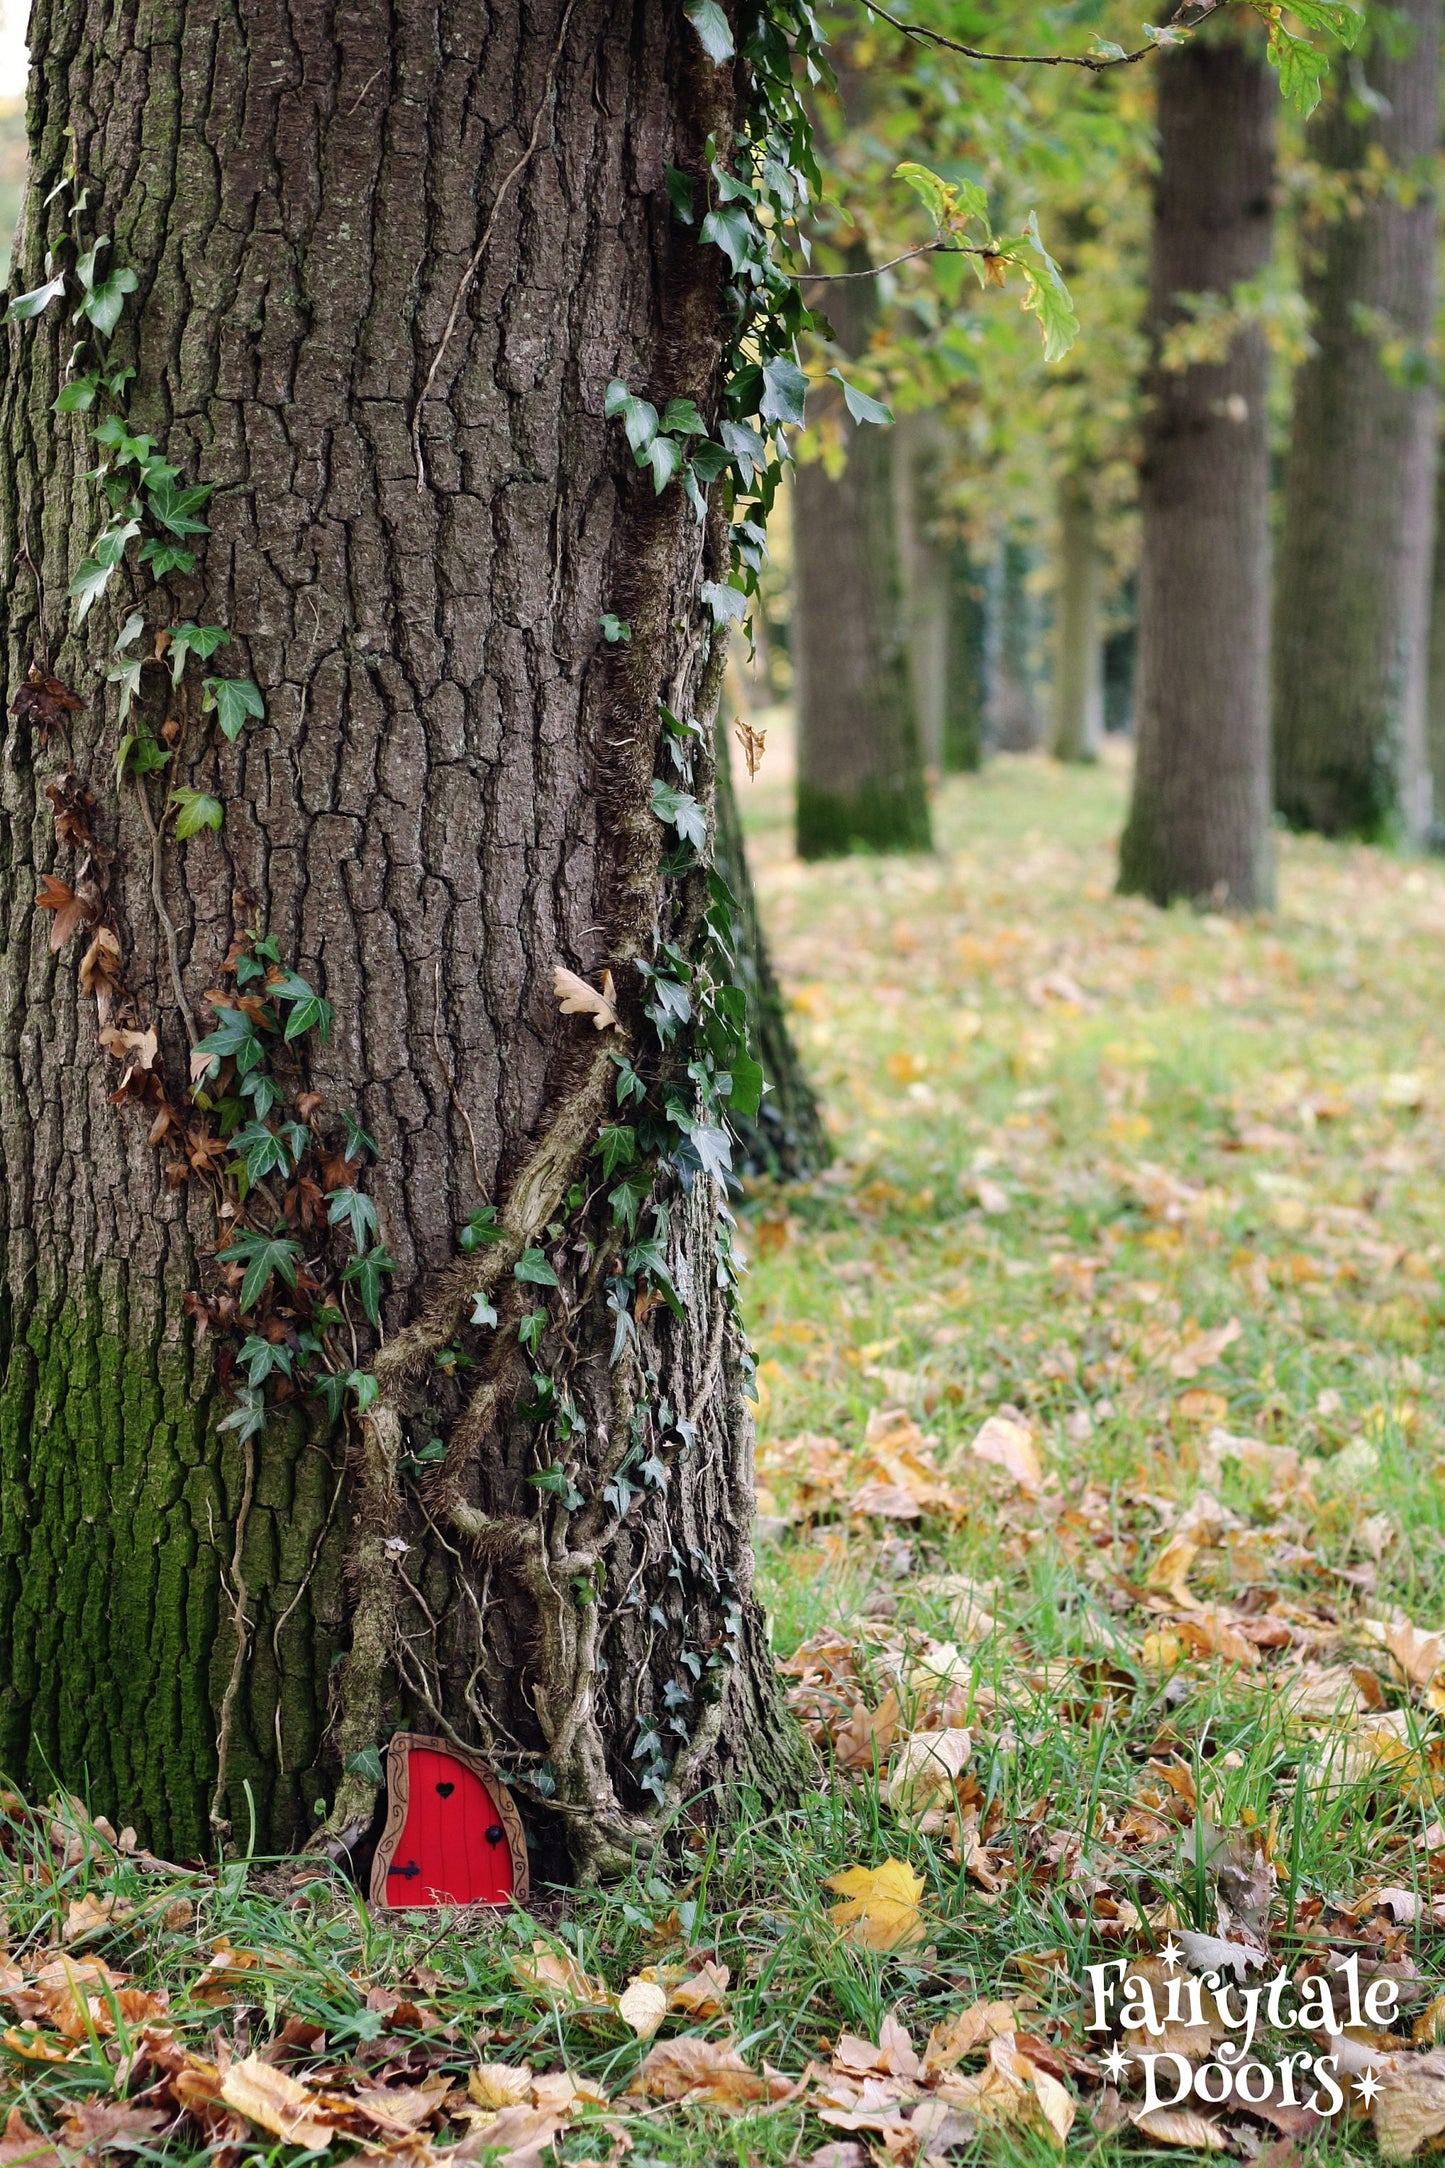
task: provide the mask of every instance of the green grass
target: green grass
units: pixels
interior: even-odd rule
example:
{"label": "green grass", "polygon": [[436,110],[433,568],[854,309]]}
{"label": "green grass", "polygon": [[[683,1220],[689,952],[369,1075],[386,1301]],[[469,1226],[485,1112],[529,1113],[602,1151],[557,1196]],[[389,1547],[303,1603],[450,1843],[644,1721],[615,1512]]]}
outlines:
{"label": "green grass", "polygon": [[[789,848],[786,763],[776,747],[745,801],[765,907],[802,1050],[823,1091],[838,1160],[811,1186],[752,1193],[743,1212],[747,1311],[760,1358],[761,1582],[781,1659],[834,1642],[844,1681],[821,1733],[898,1694],[901,1736],[941,1712],[926,1670],[930,1643],[956,1644],[949,1717],[974,1733],[963,1806],[984,1849],[983,1873],[962,1870],[953,1831],[912,1827],[887,1807],[878,1769],[827,1774],[797,1812],[753,1811],[618,1889],[545,1897],[537,1918],[397,1931],[373,1919],[339,1877],[296,1862],[182,1878],[91,1845],[69,1869],[17,1806],[0,1857],[12,1963],[60,1938],[71,1902],[89,1888],[137,1909],[72,1946],[168,1996],[178,2036],[213,2061],[212,2029],[258,2046],[292,2016],[325,2029],[300,2069],[465,2080],[477,2061],[572,2069],[617,2099],[645,2052],[617,2019],[560,2014],[518,1981],[513,1964],[542,1935],[616,1990],[641,1966],[707,1954],[731,1968],[727,2015],[694,2028],[792,2076],[896,2009],[915,2037],[976,1999],[1015,1998],[1033,2036],[1077,2051],[1081,1968],[1103,1954],[1155,1947],[1173,1924],[1215,1930],[1217,1841],[1263,1845],[1280,1873],[1268,1931],[1276,1961],[1346,1945],[1419,1970],[1422,2005],[1440,1971],[1429,1897],[1445,1878],[1437,1717],[1366,1627],[1398,1610],[1423,1629],[1445,1627],[1440,1384],[1445,1137],[1445,871],[1281,838],[1280,913],[1245,925],[1114,900],[1109,882],[1125,781],[1116,762],[1069,776],[1039,760],[1003,760],[940,794],[937,857],[798,865]],[[741,2114],[617,2105],[637,2163],[790,2163],[838,2136],[795,2102]],[[917,1421],[956,1510],[900,1523],[851,1514],[869,1416],[891,1405]],[[923,1878],[924,1943],[889,1955],[839,1940],[826,1878],[892,1857]],[[63,2064],[3,2053],[29,2127],[58,2131],[67,2100],[116,2095],[116,2040],[103,2025]],[[969,1450],[980,1424],[1008,1403],[1028,1417],[1045,1476],[1035,1499]],[[1339,1732],[1290,1696],[1339,1673],[1405,1730],[1391,1752],[1362,1717],[1342,1772]],[[1299,1454],[1295,1474],[1208,1462],[1215,1426]],[[1171,1590],[1149,1581],[1180,1517],[1207,1492],[1219,1502]],[[1067,2150],[1102,2161],[1162,2150],[1133,2133],[1096,2134],[1088,2079]],[[958,2157],[1036,2163],[1057,2155],[1036,2132],[981,2134]],[[833,1480],[809,1503],[787,1448],[802,1435],[836,1441]],[[219,2008],[195,1998],[215,1942],[252,1955]],[[191,2119],[130,2146],[140,2159],[201,2158],[206,2130]],[[977,1641],[957,1631],[945,1576],[966,1576],[997,1625]],[[1210,1620],[1260,1637],[1248,1662],[1189,1644]],[[1372,2156],[1368,2127],[1336,2122],[1315,2141],[1322,2159]],[[607,2159],[612,2139],[586,2123],[563,2135],[562,2160]],[[1400,1925],[1373,1895],[1383,1884],[1420,1895],[1420,1917]],[[1189,1348],[1236,1319],[1237,1337]]]}

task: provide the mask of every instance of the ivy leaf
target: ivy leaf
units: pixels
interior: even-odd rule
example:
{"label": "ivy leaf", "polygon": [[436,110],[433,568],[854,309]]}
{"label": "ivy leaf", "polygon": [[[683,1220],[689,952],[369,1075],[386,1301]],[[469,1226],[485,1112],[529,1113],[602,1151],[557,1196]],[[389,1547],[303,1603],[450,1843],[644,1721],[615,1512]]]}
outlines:
{"label": "ivy leaf", "polygon": [[697,850],[704,850],[706,843],[706,820],[701,806],[695,797],[654,778],[651,793],[652,811],[657,818],[670,826]]}
{"label": "ivy leaf", "polygon": [[229,679],[207,678],[203,681],[203,712],[214,709],[222,732],[230,742],[236,742],[249,718],[265,719],[265,703],[258,687],[249,679]]}
{"label": "ivy leaf", "polygon": [[645,457],[652,470],[655,495],[659,495],[676,473],[681,463],[681,450],[676,440],[670,436],[659,434],[652,439]]}
{"label": "ivy leaf", "polygon": [[60,414],[90,411],[98,392],[100,380],[97,375],[81,375],[72,378],[63,388],[53,404],[52,412]]}
{"label": "ivy leaf", "polygon": [[568,1511],[576,1511],[583,1503],[583,1496],[559,1463],[545,1470],[527,1477],[529,1483],[540,1489],[559,1496]]}
{"label": "ivy leaf", "polygon": [[9,303],[5,319],[6,323],[26,321],[42,314],[51,301],[64,294],[65,281],[62,275],[52,279],[42,286],[16,297]]}
{"label": "ivy leaf", "polygon": [[498,1312],[483,1292],[474,1292],[472,1298],[474,1306],[470,1322],[473,1326],[487,1326],[494,1327],[499,1323]]}
{"label": "ivy leaf", "polygon": [[148,564],[154,577],[159,580],[175,569],[187,575],[195,568],[195,553],[177,544],[152,537],[144,543],[139,554],[141,562]]}
{"label": "ivy leaf", "polygon": [[677,398],[669,401],[662,416],[661,427],[666,431],[679,434],[705,435],[705,428],[695,403],[691,399]]}
{"label": "ivy leaf", "polygon": [[514,1277],[520,1282],[557,1288],[560,1284],[558,1275],[539,1248],[527,1248],[513,1268]]}
{"label": "ivy leaf", "polygon": [[384,1771],[380,1751],[374,1744],[349,1755],[344,1765],[346,1772],[356,1774],[366,1782],[378,1787],[384,1782]]}
{"label": "ivy leaf", "polygon": [[373,1201],[354,1187],[345,1187],[328,1194],[328,1219],[330,1226],[349,1226],[355,1249],[359,1252],[365,1249],[371,1238],[378,1230],[378,1215]]}
{"label": "ivy leaf", "polygon": [[304,1253],[301,1244],[287,1237],[268,1236],[259,1232],[248,1232],[236,1237],[228,1247],[218,1253],[221,1262],[243,1265],[245,1269],[239,1300],[242,1311],[252,1309],[261,1298],[275,1274],[289,1287],[295,1288],[299,1261]]}
{"label": "ivy leaf", "polygon": [[235,1432],[243,1442],[264,1431],[266,1420],[266,1407],[263,1392],[244,1387],[237,1395],[238,1404],[231,1414],[218,1424],[218,1432]]}
{"label": "ivy leaf", "polygon": [[100,253],[110,246],[110,236],[103,234],[98,236],[91,246],[78,257],[75,268],[77,277],[83,289],[88,292],[94,288],[97,264]]}
{"label": "ivy leaf", "polygon": [[804,426],[804,405],[806,390],[806,377],[796,363],[787,356],[775,356],[763,365],[763,390],[759,410],[765,420],[800,427]]}
{"label": "ivy leaf", "polygon": [[703,222],[700,237],[702,243],[716,245],[727,255],[733,272],[738,272],[754,253],[757,239],[755,227],[746,210],[735,204],[710,210]]}
{"label": "ivy leaf", "polygon": [[250,1334],[238,1350],[237,1360],[246,1369],[249,1383],[253,1388],[261,1386],[269,1376],[278,1371],[289,1378],[293,1375],[294,1351],[284,1343],[274,1343],[257,1334]]}
{"label": "ivy leaf", "polygon": [[601,1128],[597,1141],[593,1148],[594,1154],[601,1157],[603,1178],[608,1181],[619,1167],[625,1168],[634,1164],[637,1157],[637,1144],[634,1130],[622,1124],[607,1124]]}
{"label": "ivy leaf", "polygon": [[141,530],[139,520],[131,519],[106,530],[98,540],[93,554],[82,560],[71,580],[69,590],[76,603],[76,623],[83,624],[95,602],[103,596],[120,562],[126,543]]}
{"label": "ivy leaf", "polygon": [[188,788],[177,788],[170,793],[170,803],[179,807],[175,824],[175,834],[178,841],[186,841],[206,830],[220,832],[223,823],[224,811],[221,801],[207,794]]}
{"label": "ivy leaf", "polygon": [[731,1086],[728,1096],[728,1105],[733,1112],[742,1117],[750,1119],[756,1116],[760,1107],[765,1081],[764,1071],[759,1063],[748,1053],[740,1051],[733,1055],[730,1068]]}
{"label": "ivy leaf", "polygon": [[716,623],[741,623],[746,613],[748,599],[739,590],[729,584],[714,582],[703,582],[700,592],[701,599]]}
{"label": "ivy leaf", "polygon": [[686,0],[685,13],[697,33],[707,55],[717,66],[734,57],[735,49],[731,28],[723,10],[716,0]]}
{"label": "ivy leaf", "polygon": [[875,399],[848,381],[836,367],[828,370],[828,375],[842,386],[848,411],[855,423],[891,426],[894,419],[892,411],[885,403]]}
{"label": "ivy leaf", "polygon": [[173,683],[179,683],[187,661],[192,654],[205,662],[222,645],[229,643],[230,635],[224,628],[216,626],[200,626],[188,621],[171,629],[168,657]]}
{"label": "ivy leaf", "polygon": [[630,624],[610,613],[605,613],[599,619],[599,624],[604,640],[610,644],[629,644],[632,636]]}
{"label": "ivy leaf", "polygon": [[623,380],[613,380],[608,386],[604,401],[604,415],[609,418],[620,417],[638,465],[645,463],[647,450],[658,430],[659,422],[656,410],[650,403],[631,394]]}
{"label": "ivy leaf", "polygon": [[218,1027],[191,1048],[191,1073],[193,1083],[215,1077],[224,1059],[241,1057],[254,1048],[254,1058],[246,1062],[244,1073],[249,1073],[262,1057],[262,1050],[251,1019],[243,1012],[221,1006],[216,1012],[219,1020]]}
{"label": "ivy leaf", "polygon": [[244,1166],[248,1182],[253,1185],[273,1172],[288,1176],[293,1169],[285,1137],[258,1120],[246,1124],[234,1134],[232,1145]]}
{"label": "ivy leaf", "polygon": [[80,305],[80,313],[87,317],[101,336],[108,339],[113,333],[119,321],[126,297],[137,289],[139,281],[134,270],[122,265],[84,295]]}
{"label": "ivy leaf", "polygon": [[341,1110],[340,1117],[345,1132],[346,1146],[344,1157],[348,1163],[359,1156],[363,1150],[368,1151],[374,1156],[379,1152],[375,1140],[362,1128],[353,1114],[347,1110]]}
{"label": "ivy leaf", "polygon": [[140,657],[121,661],[107,672],[107,682],[120,684],[119,718],[122,722],[127,718],[133,701],[140,696],[143,661]]}
{"label": "ivy leaf", "polygon": [[378,1246],[354,1256],[343,1268],[342,1277],[343,1283],[357,1286],[365,1314],[373,1327],[379,1326],[379,1309],[383,1277],[395,1271],[395,1264],[384,1247]]}
{"label": "ivy leaf", "polygon": [[147,482],[148,511],[172,534],[179,537],[209,533],[210,529],[206,521],[195,516],[206,504],[216,484],[198,485],[178,490],[173,479],[165,475],[154,482]]}
{"label": "ivy leaf", "polygon": [[459,1245],[464,1253],[471,1253],[484,1244],[491,1244],[505,1240],[505,1231],[498,1223],[497,1208],[489,1205],[480,1208],[474,1212],[459,1239]]}
{"label": "ivy leaf", "polygon": [[672,165],[666,165],[665,170],[665,180],[670,201],[675,215],[681,223],[692,225],[695,215],[695,193],[693,178]]}
{"label": "ivy leaf", "polygon": [[133,733],[127,733],[120,740],[117,748],[116,769],[117,780],[161,771],[168,763],[172,754],[145,728]]}

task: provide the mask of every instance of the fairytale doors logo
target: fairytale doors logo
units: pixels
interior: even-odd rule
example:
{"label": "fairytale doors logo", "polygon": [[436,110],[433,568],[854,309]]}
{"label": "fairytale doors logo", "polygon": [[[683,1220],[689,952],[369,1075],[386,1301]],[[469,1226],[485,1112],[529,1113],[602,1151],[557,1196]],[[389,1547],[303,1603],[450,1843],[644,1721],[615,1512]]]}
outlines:
{"label": "fairytale doors logo", "polygon": [[[1123,1958],[1086,1967],[1093,2002],[1086,2032],[1123,2032],[1128,2048],[1116,2041],[1101,2061],[1116,2084],[1139,2065],[1145,2090],[1144,2110],[1177,2108],[1191,2100],[1214,2107],[1233,2100],[1250,2107],[1273,2101],[1282,2107],[1306,2107],[1321,2117],[1336,2114],[1347,2101],[1339,2054],[1319,2049],[1320,2037],[1336,2043],[1347,2028],[1387,2029],[1395,2020],[1398,1985],[1378,1978],[1361,1991],[1358,1956],[1336,1962],[1332,1979],[1311,1974],[1296,1988],[1283,1968],[1267,1983],[1245,1987],[1216,1970],[1197,1978],[1178,1971],[1183,1953],[1171,1936],[1160,1953],[1168,1981],[1152,1979]],[[1304,2034],[1306,2045],[1266,2061],[1251,2054],[1261,2026],[1272,2035]],[[1216,2049],[1212,2059],[1198,2063],[1193,2041],[1188,2055],[1173,2047],[1142,2044],[1178,2036],[1182,2028]],[[1369,2066],[1347,2083],[1367,2108],[1380,2088],[1376,2071]],[[1240,1962],[1256,1955],[1240,1946]]]}

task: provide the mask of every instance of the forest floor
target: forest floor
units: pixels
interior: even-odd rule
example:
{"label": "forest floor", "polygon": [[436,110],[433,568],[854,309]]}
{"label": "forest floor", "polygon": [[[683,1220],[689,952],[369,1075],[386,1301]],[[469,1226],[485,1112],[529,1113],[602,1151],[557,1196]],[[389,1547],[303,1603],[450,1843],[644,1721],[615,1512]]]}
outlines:
{"label": "forest floor", "polygon": [[[18,2101],[0,2161],[291,2157],[294,2144],[401,2161],[531,2161],[780,2164],[1163,2157],[1404,2158],[1445,2132],[1445,1853],[1445,1449],[1435,1352],[1445,1311],[1445,867],[1282,839],[1279,912],[1253,923],[1155,909],[1110,894],[1126,779],[1117,760],[1071,775],[1037,759],[1003,759],[940,793],[937,857],[799,866],[788,849],[786,767],[772,752],[744,797],[762,896],[803,1053],[823,1093],[837,1157],[818,1181],[746,1201],[747,1311],[759,1358],[760,1577],[792,1698],[828,1772],[800,1811],[766,1809],[625,1886],[467,1930],[391,1931],[313,1865],[185,1878],[66,1827],[16,1820],[0,1853],[0,1905],[10,1913],[4,2077]],[[1122,1957],[1159,1998],[1179,1955],[1186,1970],[1296,1981],[1300,2024],[1252,2043],[1264,2103],[1148,2108],[1139,2053],[1166,2050],[1224,2069],[1240,1991],[1149,2038],[1140,1987],[1112,2083],[1085,1967]],[[1356,1986],[1393,1989],[1333,2042],[1315,2019],[1348,2019],[1348,1979],[1324,1968],[1353,1955]],[[1309,2069],[1280,2077],[1280,2058],[1331,2052],[1344,2108]],[[1170,2101],[1186,2065],[1161,2062],[1157,2089]]]}

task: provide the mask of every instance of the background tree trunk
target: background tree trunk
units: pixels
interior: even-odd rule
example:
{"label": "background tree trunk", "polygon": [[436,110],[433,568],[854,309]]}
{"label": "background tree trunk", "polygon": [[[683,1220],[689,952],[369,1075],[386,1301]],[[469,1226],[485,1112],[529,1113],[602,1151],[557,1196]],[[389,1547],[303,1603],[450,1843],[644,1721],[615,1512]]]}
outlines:
{"label": "background tree trunk", "polygon": [[[797,468],[793,493],[794,600],[793,645],[797,723],[797,846],[804,859],[844,854],[856,849],[927,850],[932,844],[916,715],[913,707],[900,577],[890,431],[845,421],[848,463],[835,481],[815,459]],[[865,348],[876,308],[871,278],[843,281],[827,290],[826,309],[845,353],[856,354]]]}
{"label": "background tree trunk", "polygon": [[789,1029],[783,995],[774,972],[750,874],[727,742],[720,722],[716,758],[715,816],[716,820],[715,863],[736,899],[734,946],[738,961],[738,979],[748,996],[752,1041],[769,1087],[755,1119],[738,1123],[742,1171],[794,1180],[821,1170],[832,1158],[820,1108]]}
{"label": "background tree trunk", "polygon": [[938,448],[937,418],[922,412],[900,416],[892,428],[896,513],[911,692],[922,760],[936,778],[943,770],[949,685],[948,668],[950,577],[948,555],[935,534]]}
{"label": "background tree trunk", "polygon": [[[54,1773],[171,1857],[208,1850],[250,1781],[262,1849],[298,1841],[338,1785],[363,1828],[375,1790],[366,1755],[402,1719],[452,1731],[523,1781],[543,1865],[594,1866],[641,1840],[649,1795],[716,1777],[786,1788],[797,1765],[750,1588],[751,1439],[737,1322],[719,1282],[717,1184],[701,1171],[641,1208],[683,1304],[638,1309],[635,1350],[615,1365],[602,1270],[619,1238],[594,1207],[597,1126],[612,1116],[613,1051],[645,1045],[641,963],[697,925],[700,873],[673,872],[651,804],[662,696],[676,714],[710,713],[718,691],[696,587],[723,572],[718,517],[699,529],[675,484],[657,498],[602,408],[609,379],[715,410],[724,333],[723,258],[670,215],[665,166],[704,176],[709,135],[731,140],[734,70],[713,67],[681,12],[603,0],[476,13],[456,0],[322,14],[188,0],[119,17],[87,0],[36,0],[22,275],[38,285],[71,130],[95,219],[140,279],[113,350],[139,367],[128,410],[190,478],[217,484],[198,571],[155,589],[130,561],[77,637],[66,586],[97,524],[89,417],[50,414],[73,335],[56,310],[2,333],[0,508],[8,688],[39,661],[82,697],[59,739],[15,719],[0,768],[0,1226],[0,1767],[43,1787]],[[326,1137],[349,1107],[378,1146],[368,1183],[392,1257],[379,1404],[345,1440],[294,1414],[243,1447],[216,1426],[231,1404],[184,1303],[217,1283],[215,1189],[200,1177],[168,1181],[143,1108],[122,1103],[70,950],[48,953],[36,875],[72,869],[44,792],[68,768],[94,791],[125,951],[125,1017],[157,1027],[170,1097],[186,1105],[187,1047],[153,894],[148,816],[134,784],[116,801],[111,641],[131,600],[157,625],[188,617],[229,627],[227,659],[264,687],[268,716],[231,747],[202,721],[162,779],[219,796],[226,826],[160,856],[186,1002],[198,1015],[235,938],[262,926],[337,1009],[329,1045],[306,1056]],[[549,1313],[535,1363],[572,1396],[585,1436],[524,1419],[515,1328],[534,1303]],[[553,965],[615,974],[625,1037],[557,1011]],[[499,1205],[500,1246],[458,1259],[458,1233],[484,1198]],[[523,1246],[547,1248],[560,1287],[519,1286],[510,1271]],[[471,1287],[492,1284],[499,1328],[470,1327]],[[420,488],[410,422],[432,369]],[[529,1481],[564,1462],[580,1506]],[[220,1709],[233,1678],[228,1760],[216,1785]],[[631,622],[630,647],[599,641],[602,611]],[[421,1483],[414,1458],[437,1435],[447,1450]]]}
{"label": "background tree trunk", "polygon": [[1268,357],[1262,329],[1249,324],[1235,335],[1225,362],[1166,372],[1158,363],[1158,341],[1183,315],[1180,294],[1228,295],[1265,268],[1271,248],[1275,83],[1260,43],[1204,33],[1161,56],[1157,74],[1159,153],[1151,250],[1149,324],[1155,352],[1144,431],[1135,776],[1131,809],[1121,845],[1120,888],[1165,903],[1178,896],[1246,910],[1267,905],[1273,896],[1268,719]]}
{"label": "background tree trunk", "polygon": [[987,635],[984,578],[964,543],[954,542],[948,554],[947,699],[944,730],[944,770],[948,772],[975,772],[982,764],[985,692],[984,673]]}
{"label": "background tree trunk", "polygon": [[1432,784],[1432,821],[1429,841],[1437,851],[1445,844],[1445,454],[1437,447],[1435,522],[1428,660],[1426,735],[1426,752]]}
{"label": "background tree trunk", "polygon": [[1000,544],[990,569],[987,592],[986,735],[990,745],[1004,751],[1023,752],[1036,750],[1042,739],[1039,691],[1039,653],[1042,636],[1039,606],[1027,583],[1033,562],[1031,549],[1019,536],[1010,534]]}
{"label": "background tree trunk", "polygon": [[1060,761],[1078,762],[1096,759],[1103,728],[1103,650],[1101,632],[1102,561],[1098,550],[1096,513],[1079,476],[1065,477],[1059,496],[1059,569],[1056,596],[1054,719],[1051,752]]}
{"label": "background tree trunk", "polygon": [[[1432,166],[1439,139],[1441,0],[1404,0],[1381,21],[1363,67],[1372,99],[1368,110],[1357,94],[1355,70],[1338,70],[1308,128],[1309,152],[1327,169],[1350,178],[1358,199],[1306,241],[1304,290],[1312,306],[1315,350],[1298,371],[1277,569],[1274,638],[1275,803],[1290,823],[1329,834],[1378,835],[1398,820],[1418,839],[1428,830],[1430,814],[1424,727],[1437,399],[1429,350],[1435,322],[1438,221]],[[1395,179],[1385,187],[1371,161],[1383,154]]]}

